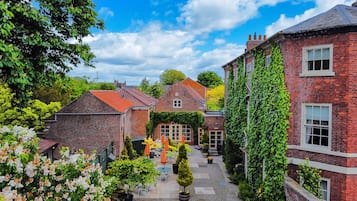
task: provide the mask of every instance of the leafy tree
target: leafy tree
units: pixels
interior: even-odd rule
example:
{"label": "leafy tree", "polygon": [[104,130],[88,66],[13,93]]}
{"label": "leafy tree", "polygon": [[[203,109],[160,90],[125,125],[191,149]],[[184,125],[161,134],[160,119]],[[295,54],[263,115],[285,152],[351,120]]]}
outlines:
{"label": "leafy tree", "polygon": [[186,77],[186,75],[182,72],[177,70],[171,69],[166,69],[160,76],[160,80],[163,85],[171,85],[175,83],[176,82],[184,80]]}
{"label": "leafy tree", "polygon": [[150,87],[150,83],[148,79],[146,78],[144,78],[141,82],[139,86],[138,85],[138,90],[142,91],[144,93],[149,94]]}
{"label": "leafy tree", "polygon": [[183,159],[179,164],[178,172],[178,176],[176,180],[178,184],[184,188],[183,191],[183,193],[189,193],[186,191],[186,187],[192,184],[194,179],[192,173],[192,172],[189,167],[188,161],[187,159]]}
{"label": "leafy tree", "polygon": [[211,71],[205,71],[200,73],[197,78],[197,82],[208,88],[214,88],[220,85],[224,85],[223,84],[222,78],[215,72]]}
{"label": "leafy tree", "polygon": [[16,95],[17,103],[23,105],[28,101],[34,88],[37,84],[44,85],[49,85],[54,82],[55,75],[63,75],[74,67],[81,63],[88,66],[93,66],[92,62],[94,55],[90,50],[89,45],[83,42],[83,38],[89,35],[92,27],[102,29],[104,26],[102,21],[97,19],[97,14],[94,9],[95,6],[91,0],[85,1],[76,1],[58,0],[54,1],[42,0],[34,0],[35,7],[31,1],[8,0],[6,1],[0,1],[0,54],[2,58],[0,61],[1,77],[9,86]]}
{"label": "leafy tree", "polygon": [[43,130],[44,124],[43,120],[50,117],[53,113],[58,112],[62,105],[58,102],[52,102],[48,104],[36,99],[28,102],[26,107],[21,108],[13,104],[15,95],[11,91],[7,84],[0,84],[0,125],[13,125],[11,126],[19,125],[24,127],[33,128],[37,131]]}
{"label": "leafy tree", "polygon": [[150,82],[145,77],[141,82],[138,88],[138,90],[142,91],[142,92],[155,98],[160,98],[164,91],[161,83],[160,82],[156,82],[152,85],[150,85]]}
{"label": "leafy tree", "polygon": [[221,110],[224,106],[224,86],[223,84],[216,87],[208,89],[207,94],[207,106],[209,110]]}

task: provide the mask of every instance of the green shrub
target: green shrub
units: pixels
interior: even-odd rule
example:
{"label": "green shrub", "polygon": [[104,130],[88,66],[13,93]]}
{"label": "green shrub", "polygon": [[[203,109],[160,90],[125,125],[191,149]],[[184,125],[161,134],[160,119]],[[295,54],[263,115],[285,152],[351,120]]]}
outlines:
{"label": "green shrub", "polygon": [[310,167],[309,163],[309,159],[307,158],[305,162],[301,164],[299,164],[299,168],[297,171],[298,177],[302,186],[304,188],[308,191],[312,193],[314,195],[319,198],[322,198],[322,193],[320,185],[321,176],[320,175],[321,171],[320,170],[316,168]]}
{"label": "green shrub", "polygon": [[237,185],[242,182],[245,181],[245,176],[244,172],[235,172],[234,174],[229,177],[232,183]]}
{"label": "green shrub", "polygon": [[239,183],[238,188],[239,192],[239,196],[238,197],[244,201],[255,201],[256,199],[255,193],[253,189],[246,181],[243,181]]}

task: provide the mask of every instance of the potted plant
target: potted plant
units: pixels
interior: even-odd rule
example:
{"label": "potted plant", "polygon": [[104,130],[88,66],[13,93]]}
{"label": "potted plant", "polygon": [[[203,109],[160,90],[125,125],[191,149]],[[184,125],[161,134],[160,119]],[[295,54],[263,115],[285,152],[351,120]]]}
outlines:
{"label": "potted plant", "polygon": [[180,190],[179,195],[179,200],[182,201],[186,201],[190,199],[190,192],[186,190],[186,187],[192,184],[193,182],[193,177],[192,172],[189,167],[188,160],[183,158],[179,165],[178,174],[178,176],[176,180],[179,185],[183,187],[183,190]]}
{"label": "potted plant", "polygon": [[212,164],[213,162],[213,157],[209,157],[211,156],[207,157],[207,160],[208,164]]}
{"label": "potted plant", "polygon": [[178,155],[176,159],[176,163],[175,163],[172,165],[173,169],[173,173],[176,174],[178,174],[178,168],[180,167],[178,167],[180,163],[183,159],[188,159],[187,155],[187,151],[185,145],[183,144],[182,143],[179,147]]}
{"label": "potted plant", "polygon": [[129,192],[132,191],[136,186],[140,185],[144,186],[148,184],[152,184],[156,182],[156,178],[161,174],[156,170],[154,162],[144,157],[141,157],[134,160],[125,160],[119,159],[114,161],[109,164],[109,167],[106,173],[110,176],[115,177],[120,181],[119,188],[126,190],[125,200],[128,201],[133,200],[133,194]]}

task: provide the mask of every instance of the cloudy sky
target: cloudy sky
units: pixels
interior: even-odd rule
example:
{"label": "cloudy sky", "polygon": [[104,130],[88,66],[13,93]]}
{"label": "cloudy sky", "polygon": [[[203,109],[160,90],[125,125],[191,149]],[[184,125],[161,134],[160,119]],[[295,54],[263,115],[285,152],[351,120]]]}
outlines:
{"label": "cloudy sky", "polygon": [[117,80],[121,82],[126,81],[128,85],[138,85],[142,79],[146,78],[152,82],[158,81],[161,73],[167,69],[175,69],[181,71],[195,80],[200,72],[207,71],[214,71],[223,77],[222,66],[244,52],[245,44],[249,34],[266,35],[270,37],[276,32],[323,12],[338,4],[350,5],[356,0],[94,0],[99,17],[104,20],[106,27],[104,31],[93,30],[93,36],[85,39],[96,56],[94,69],[87,67],[79,67],[70,72],[70,76],[88,77],[92,80],[110,82]]}

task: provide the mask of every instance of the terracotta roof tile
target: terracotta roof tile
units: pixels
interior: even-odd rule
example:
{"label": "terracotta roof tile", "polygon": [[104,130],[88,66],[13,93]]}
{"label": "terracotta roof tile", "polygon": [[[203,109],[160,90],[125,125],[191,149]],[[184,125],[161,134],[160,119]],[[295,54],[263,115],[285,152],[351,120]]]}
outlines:
{"label": "terracotta roof tile", "polygon": [[117,92],[110,90],[90,90],[90,93],[111,107],[119,112],[124,112],[128,109],[133,106],[133,103],[131,101],[123,99]]}
{"label": "terracotta roof tile", "polygon": [[131,87],[123,87],[125,88],[120,88],[116,91],[121,95],[122,98],[132,101],[133,105],[136,106],[146,106],[148,107],[157,103],[157,99],[154,98],[140,91],[135,88]]}
{"label": "terracotta roof tile", "polygon": [[195,81],[190,78],[186,78],[185,80],[181,81],[182,84],[190,87],[193,89],[204,99],[206,98],[206,87],[205,87],[199,83]]}

